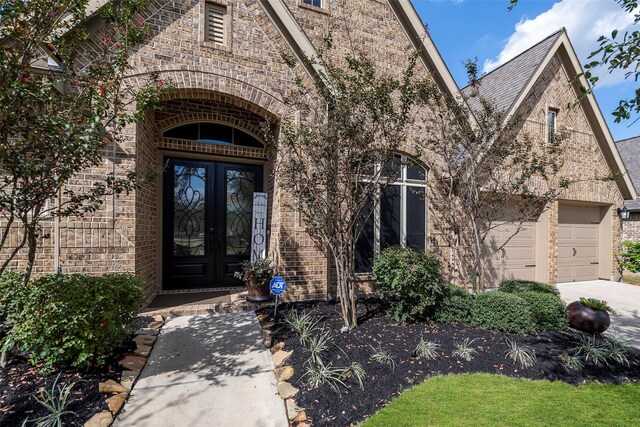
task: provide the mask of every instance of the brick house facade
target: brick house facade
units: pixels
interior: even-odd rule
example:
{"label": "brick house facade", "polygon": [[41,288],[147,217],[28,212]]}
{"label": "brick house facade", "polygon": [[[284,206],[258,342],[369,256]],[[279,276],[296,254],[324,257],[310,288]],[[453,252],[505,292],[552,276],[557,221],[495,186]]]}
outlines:
{"label": "brick house facade", "polygon": [[[215,186],[217,201],[230,199],[231,174],[238,174],[256,190],[268,193],[268,255],[278,263],[279,273],[288,279],[288,298],[323,298],[333,289],[327,259],[313,244],[295,212],[287,207],[286,198],[273,172],[274,154],[265,147],[242,143],[212,143],[201,138],[167,136],[170,130],[193,131],[195,123],[208,123],[252,141],[258,139],[265,122],[277,127],[278,120],[288,113],[282,99],[295,77],[284,58],[297,58],[297,68],[312,77],[318,73],[317,65],[304,64],[303,57],[313,57],[330,31],[333,38],[335,60],[356,48],[374,60],[381,73],[398,73],[405,68],[414,49],[419,50],[421,75],[434,80],[447,95],[457,96],[461,94],[409,1],[372,0],[368,1],[327,0],[322,8],[308,5],[302,0],[247,1],[243,0],[189,0],[180,2],[156,0],[144,18],[153,36],[133,54],[130,81],[135,84],[153,72],[176,86],[176,91],[162,103],[162,108],[127,129],[127,140],[122,145],[106,147],[104,167],[79,174],[70,185],[86,185],[108,172],[124,173],[134,168],[142,172],[166,169],[164,175],[126,196],[106,200],[104,209],[85,219],[58,220],[42,223],[44,238],[37,256],[36,269],[41,272],[133,272],[144,280],[146,299],[169,287],[169,276],[176,278],[206,269],[212,270],[228,286],[229,269],[237,258],[168,266],[167,236],[176,230],[177,216],[167,222],[176,211],[176,193],[171,183],[182,177],[192,185],[184,190],[191,195],[204,184],[192,184],[197,179]],[[624,171],[598,109],[585,100],[577,110],[562,110],[576,98],[575,89],[566,84],[575,69],[575,55],[563,31],[546,45],[509,107],[527,120],[522,131],[544,138],[548,108],[558,108],[557,125],[572,130],[565,166],[575,176],[586,178],[586,171],[601,173]],[[624,198],[635,192],[624,179],[604,183],[590,180],[569,189],[564,199],[549,207],[536,222],[533,278],[554,283],[558,280],[558,234],[564,211],[571,207],[594,209],[599,217],[597,246],[599,267],[596,276],[608,279],[617,274],[616,254],[622,226],[615,212]],[[191,235],[200,245],[215,248],[220,237],[228,253],[230,234],[228,227],[202,222],[208,229]],[[109,29],[98,28],[93,42],[101,41]],[[89,62],[95,46],[88,42],[84,60]],[[227,223],[240,214],[226,208]],[[226,182],[222,188],[209,177],[213,174]],[[171,178],[166,178],[168,164],[173,170]],[[212,24],[210,13],[217,14],[218,20]],[[505,275],[521,275],[506,268]],[[179,287],[190,288],[188,278]],[[14,267],[20,268],[24,260],[18,259]],[[425,217],[427,239],[430,231]]]}

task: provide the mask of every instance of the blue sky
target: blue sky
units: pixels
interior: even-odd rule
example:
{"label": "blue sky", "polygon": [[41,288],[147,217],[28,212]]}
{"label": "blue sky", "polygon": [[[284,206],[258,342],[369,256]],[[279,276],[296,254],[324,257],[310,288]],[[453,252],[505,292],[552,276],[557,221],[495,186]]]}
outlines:
{"label": "blue sky", "polygon": [[[587,62],[588,55],[596,48],[598,35],[608,34],[614,29],[633,29],[632,17],[623,11],[613,0],[521,0],[515,9],[508,11],[509,0],[413,0],[414,6],[428,27],[430,34],[459,86],[465,86],[467,82],[463,61],[468,58],[477,58],[480,70],[488,71],[505,62],[563,26],[567,28],[571,41],[582,63]],[[632,125],[630,120],[616,125],[611,114],[620,99],[631,96],[636,86],[632,81],[625,80],[622,72],[611,75],[602,72],[604,77],[596,91],[596,98],[615,140],[619,140],[640,134],[640,121]]]}

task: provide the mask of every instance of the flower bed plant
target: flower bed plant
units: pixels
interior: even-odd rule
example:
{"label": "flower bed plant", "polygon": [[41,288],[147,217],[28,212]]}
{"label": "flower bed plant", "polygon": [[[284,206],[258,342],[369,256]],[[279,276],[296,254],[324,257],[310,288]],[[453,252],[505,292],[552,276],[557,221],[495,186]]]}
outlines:
{"label": "flower bed plant", "polygon": [[[571,331],[546,331],[535,334],[519,335],[489,330],[462,323],[446,324],[432,322],[400,324],[385,309],[386,305],[378,300],[365,300],[358,305],[359,327],[347,333],[338,332],[342,325],[339,305],[323,303],[283,303],[278,312],[278,319],[274,319],[272,309],[266,308],[259,310],[265,324],[275,322],[271,329],[273,343],[283,342],[285,351],[294,351],[286,363],[293,367],[294,375],[288,381],[300,390],[295,400],[306,412],[314,426],[349,426],[368,418],[405,390],[431,377],[444,374],[487,373],[523,378],[557,380],[576,385],[586,382],[621,383],[640,380],[640,356],[622,343],[603,337],[595,338]],[[606,349],[605,359],[597,359],[598,349]],[[572,357],[581,364],[575,367],[567,357]],[[532,329],[535,321],[529,319]],[[507,293],[512,298],[523,299]]]}
{"label": "flower bed plant", "polygon": [[0,291],[3,295],[0,299],[5,306],[6,321],[10,328],[4,344],[4,350],[14,350],[25,355],[32,364],[40,364],[46,370],[63,367],[83,367],[103,365],[112,352],[122,345],[127,336],[125,328],[135,317],[141,302],[141,281],[130,275],[119,275],[113,274],[96,277],[77,274],[57,274],[44,276],[24,284],[18,275],[4,278]]}

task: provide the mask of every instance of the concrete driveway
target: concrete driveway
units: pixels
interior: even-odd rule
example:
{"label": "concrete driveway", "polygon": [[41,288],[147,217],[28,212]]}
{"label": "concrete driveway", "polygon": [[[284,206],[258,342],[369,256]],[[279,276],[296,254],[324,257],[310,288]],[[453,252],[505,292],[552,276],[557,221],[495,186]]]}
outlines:
{"label": "concrete driveway", "polygon": [[123,412],[115,423],[115,427],[285,427],[289,425],[283,401],[277,394],[276,383],[270,351],[262,345],[261,329],[254,311],[228,314],[183,316],[168,319],[160,333],[156,344]]}
{"label": "concrete driveway", "polygon": [[621,337],[636,347],[640,349],[640,286],[631,285],[615,282],[601,280],[591,281],[566,283],[562,283],[557,285],[563,299],[568,303],[578,300],[580,297],[595,298],[607,301],[609,306],[615,310],[616,314],[611,316],[611,326],[609,330],[615,329]]}

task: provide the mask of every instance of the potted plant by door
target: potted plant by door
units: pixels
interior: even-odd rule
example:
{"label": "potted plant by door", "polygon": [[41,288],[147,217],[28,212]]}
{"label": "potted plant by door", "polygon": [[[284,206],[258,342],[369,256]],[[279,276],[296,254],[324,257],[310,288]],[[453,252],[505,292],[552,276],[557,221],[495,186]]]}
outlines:
{"label": "potted plant by door", "polygon": [[578,301],[573,302],[567,306],[567,312],[571,327],[578,330],[589,333],[603,333],[610,325],[610,319],[609,312],[613,314],[613,310],[608,306],[606,301],[583,297]]}
{"label": "potted plant by door", "polygon": [[233,275],[237,278],[245,281],[248,291],[246,298],[247,302],[262,302],[270,299],[269,283],[273,276],[274,272],[274,268],[272,262],[269,258],[260,258],[253,262],[248,260],[242,262],[240,271],[236,271]]}

